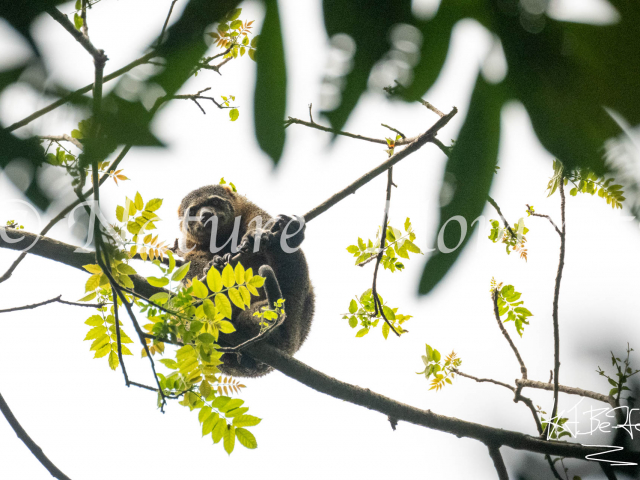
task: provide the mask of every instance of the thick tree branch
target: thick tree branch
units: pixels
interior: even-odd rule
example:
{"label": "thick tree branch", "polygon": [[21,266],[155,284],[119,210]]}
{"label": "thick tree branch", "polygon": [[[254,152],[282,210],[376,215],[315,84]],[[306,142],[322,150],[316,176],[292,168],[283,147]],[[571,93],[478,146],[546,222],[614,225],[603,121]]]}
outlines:
{"label": "thick tree branch", "polygon": [[31,438],[26,432],[15,417],[1,394],[0,395],[0,411],[1,411],[16,434],[25,444],[30,451],[49,472],[53,477],[62,480],[71,480],[51,462],[41,449]]}
{"label": "thick tree branch", "polygon": [[[246,353],[258,360],[271,366],[286,375],[316,390],[334,397],[374,410],[398,420],[453,434],[459,437],[469,437],[484,443],[537,453],[583,459],[587,455],[608,451],[607,448],[588,446],[560,441],[550,441],[513,431],[500,429],[441,415],[404,404],[366,389],[343,382],[328,376],[306,365],[271,346],[258,342],[246,349]],[[84,262],[75,257],[84,255],[93,261],[93,255],[89,253],[73,254],[74,247],[51,239],[43,238],[29,251],[79,269]],[[640,452],[620,451],[606,455],[611,460],[640,463]],[[155,293],[164,290],[149,286],[145,282],[140,286]],[[8,244],[0,238],[0,248],[11,248],[16,244]],[[38,254],[35,248],[42,244]],[[135,284],[137,279],[132,276]]]}
{"label": "thick tree branch", "polygon": [[423,134],[410,144],[403,150],[397,153],[375,168],[361,177],[346,188],[335,194],[321,204],[305,214],[304,217],[305,222],[308,222],[326,211],[349,195],[355,193],[357,189],[369,182],[379,175],[422,147],[422,146],[434,139],[440,129],[444,127],[458,111],[454,106],[451,112],[439,120]]}

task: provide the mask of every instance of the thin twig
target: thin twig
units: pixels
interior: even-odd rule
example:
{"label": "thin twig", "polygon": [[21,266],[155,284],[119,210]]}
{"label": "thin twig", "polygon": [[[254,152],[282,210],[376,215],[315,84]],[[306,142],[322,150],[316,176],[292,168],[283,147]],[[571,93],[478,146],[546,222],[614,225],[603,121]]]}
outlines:
{"label": "thin twig", "polygon": [[173,0],[170,7],[168,14],[166,18],[157,42],[154,48],[158,48],[161,44],[164,38],[164,35],[170,19],[174,6],[177,1],[178,0]]}
{"label": "thin twig", "polygon": [[[593,399],[608,404],[613,408],[617,407],[614,397],[587,390],[579,388],[566,386],[562,385],[558,385],[559,392]],[[548,383],[527,379],[519,379],[515,381],[519,387],[540,389],[550,391],[554,391],[555,385],[554,383]]]}
{"label": "thin twig", "polygon": [[382,227],[380,243],[380,251],[376,257],[376,262],[373,275],[372,292],[375,307],[374,316],[380,314],[390,329],[398,336],[402,335],[398,332],[387,318],[380,301],[377,291],[377,275],[380,263],[385,251],[385,244],[388,219],[388,214],[390,205],[391,191],[393,183],[393,168],[389,168],[386,191],[386,199]]}
{"label": "thin twig", "polygon": [[34,309],[38,307],[53,303],[58,303],[75,306],[95,308],[99,308],[105,305],[101,303],[97,304],[92,304],[72,302],[66,301],[61,299],[61,295],[57,296],[57,297],[41,302],[24,306],[5,309],[0,310],[0,313],[6,313],[30,309]]}
{"label": "thin twig", "polygon": [[385,127],[401,136],[402,140],[406,140],[406,136],[403,133],[396,129],[386,124],[382,123],[381,122],[381,126]]}
{"label": "thin twig", "polygon": [[103,56],[105,62],[107,59],[102,50],[98,50],[91,42],[88,37],[84,36],[81,32],[77,30],[72,22],[55,7],[47,10],[47,13],[72,35],[79,44],[89,53],[94,57],[94,60],[101,60]]}
{"label": "thin twig", "polygon": [[308,106],[309,110],[310,123],[315,124],[315,123],[312,116],[312,104],[311,102]]}
{"label": "thin twig", "polygon": [[483,383],[486,382],[495,384],[503,387],[515,392],[515,387],[510,385],[493,379],[485,378],[480,378],[467,374],[456,369],[452,370],[458,375],[475,381],[479,383]]}
{"label": "thin twig", "polygon": [[[309,122],[293,117],[289,117],[285,123],[285,128],[293,124],[297,124],[334,134],[374,143],[385,145],[387,145],[387,141],[384,139],[373,138],[338,130],[320,125],[314,122]],[[396,146],[408,144],[416,140],[419,137],[412,137],[397,142]]]}
{"label": "thin twig", "polygon": [[561,200],[561,215],[562,229],[560,235],[560,250],[559,261],[555,283],[552,315],[553,319],[554,347],[554,401],[550,419],[545,434],[547,433],[552,420],[556,418],[558,406],[559,394],[558,396],[559,388],[560,352],[559,321],[558,313],[560,285],[563,271],[565,254],[566,230],[565,205],[564,179],[561,175],[559,183],[559,189]]}
{"label": "thin twig", "polygon": [[111,284],[112,290],[111,295],[112,295],[115,323],[116,336],[117,346],[117,352],[120,363],[125,381],[125,385],[128,387],[130,386],[130,382],[128,376],[123,358],[122,350],[121,333],[119,316],[118,305],[118,300],[116,295],[114,292],[114,288]]}
{"label": "thin twig", "polygon": [[58,142],[63,141],[67,141],[75,145],[78,149],[83,150],[84,148],[83,144],[79,140],[72,137],[67,134],[63,134],[61,135],[48,135],[38,136],[39,139],[46,140],[50,140]]}
{"label": "thin twig", "polygon": [[372,180],[376,177],[419,149],[424,145],[432,140],[437,134],[455,115],[458,110],[454,107],[451,112],[439,120],[423,134],[410,144],[403,150],[395,154],[386,161],[361,177],[350,185],[334,195],[304,215],[305,222],[308,222],[323,213],[342,200],[351,194],[355,193],[358,189]]}
{"label": "thin twig", "polygon": [[429,102],[419,98],[419,102],[427,108],[435,113],[441,117],[444,117],[445,114],[430,103]]}
{"label": "thin twig", "polygon": [[520,365],[521,369],[522,378],[527,380],[527,369],[521,356],[517,348],[513,342],[509,334],[505,328],[501,320],[498,305],[498,290],[494,289],[492,296],[493,303],[494,309],[494,313],[498,326],[514,353]]}
{"label": "thin twig", "polygon": [[508,222],[502,213],[500,208],[493,198],[492,197],[488,195],[487,198],[489,202],[494,208],[502,220],[505,227],[509,232],[511,234],[512,238],[517,239],[517,236],[513,231]]}
{"label": "thin twig", "polygon": [[499,446],[493,445],[487,445],[491,459],[493,460],[494,466],[498,475],[499,480],[509,480],[508,473],[502,457],[499,450]]}
{"label": "thin twig", "polygon": [[8,405],[0,393],[0,411],[1,411],[16,434],[24,443],[31,452],[36,458],[47,470],[53,477],[62,480],[71,480],[51,462],[40,447],[29,436],[13,414]]}
{"label": "thin twig", "polygon": [[557,233],[562,237],[562,232],[553,221],[549,215],[547,215],[536,213],[531,211],[531,207],[527,204],[527,208],[530,214],[531,215],[537,217],[546,218],[551,224],[554,228]]}
{"label": "thin twig", "polygon": [[82,27],[82,33],[88,40],[89,38],[89,34],[87,20],[86,8],[87,6],[87,0],[82,0],[81,5],[82,5],[81,10],[81,17],[83,21]]}

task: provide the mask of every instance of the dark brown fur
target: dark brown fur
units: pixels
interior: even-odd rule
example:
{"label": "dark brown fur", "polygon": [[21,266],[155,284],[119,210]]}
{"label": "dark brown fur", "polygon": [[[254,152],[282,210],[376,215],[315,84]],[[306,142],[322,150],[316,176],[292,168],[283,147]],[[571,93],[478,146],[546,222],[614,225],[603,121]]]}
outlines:
{"label": "dark brown fur", "polygon": [[[262,340],[289,354],[297,352],[308,335],[314,311],[314,295],[304,254],[300,249],[292,253],[287,253],[282,250],[277,226],[269,230],[257,230],[255,223],[249,224],[256,216],[262,216],[263,227],[272,217],[247,199],[225,186],[212,185],[200,188],[188,194],[181,203],[178,213],[181,219],[181,229],[187,250],[193,248],[190,252],[183,254],[185,261],[190,261],[191,265],[187,280],[197,276],[201,278],[212,265],[223,266],[222,257],[228,254],[235,256],[231,241],[221,250],[213,254],[210,249],[211,221],[205,222],[214,214],[218,219],[216,246],[224,245],[232,233],[235,216],[241,217],[238,239],[240,245],[250,243],[249,253],[241,253],[239,260],[246,269],[252,268],[255,275],[261,266],[268,265],[274,272],[285,302],[286,319],[271,335]],[[258,317],[254,317],[252,313],[269,304],[266,297],[262,292],[260,297],[252,297],[251,307],[243,311],[234,306],[232,320],[237,331],[227,335],[221,334],[220,342],[233,347],[257,335],[260,330]],[[223,373],[236,376],[259,377],[271,371],[271,367],[256,361],[246,355],[227,353],[222,356],[223,364],[219,366]],[[300,244],[305,236],[303,231],[288,239],[288,246],[294,247]],[[196,217],[200,211],[200,220],[191,222],[187,226],[182,220],[186,212]],[[253,253],[253,239],[261,235],[260,251]],[[291,234],[296,231],[299,224],[295,222],[288,230]],[[270,289],[267,281],[265,288]]]}

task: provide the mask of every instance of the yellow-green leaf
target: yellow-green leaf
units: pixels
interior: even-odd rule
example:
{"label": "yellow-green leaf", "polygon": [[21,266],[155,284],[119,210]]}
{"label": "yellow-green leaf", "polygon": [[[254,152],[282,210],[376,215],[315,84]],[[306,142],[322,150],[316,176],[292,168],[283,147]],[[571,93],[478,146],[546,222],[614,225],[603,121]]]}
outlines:
{"label": "yellow-green leaf", "polygon": [[193,295],[199,298],[205,298],[208,296],[209,292],[206,286],[199,280],[195,277],[194,276],[192,283],[193,291]]}
{"label": "yellow-green leaf", "polygon": [[124,220],[124,207],[122,206],[117,206],[116,209],[116,217],[119,222],[123,222]]}
{"label": "yellow-green leaf", "polygon": [[253,276],[253,272],[252,268],[250,268],[245,271],[244,282],[249,282],[249,281]]}
{"label": "yellow-green leaf", "polygon": [[215,303],[219,313],[223,315],[227,318],[231,319],[232,312],[232,308],[228,298],[222,293],[220,293],[215,296]]}
{"label": "yellow-green leaf", "polygon": [[253,426],[257,425],[261,422],[260,418],[250,415],[245,414],[235,417],[233,421],[233,425],[237,427],[242,427]]}
{"label": "yellow-green leaf", "polygon": [[85,285],[85,291],[88,292],[95,290],[99,287],[101,274],[93,274],[87,281]]}
{"label": "yellow-green leaf", "polygon": [[112,370],[116,370],[119,364],[119,359],[117,355],[114,351],[110,351],[109,354],[108,360],[109,366]]}
{"label": "yellow-green leaf", "polygon": [[227,264],[224,268],[222,272],[222,281],[224,286],[228,288],[233,287],[235,284],[235,279],[233,267],[232,268],[230,264]]}
{"label": "yellow-green leaf", "polygon": [[217,325],[217,326],[221,332],[227,334],[232,333],[236,330],[234,326],[231,322],[222,320]]}
{"label": "yellow-green leaf", "polygon": [[235,305],[243,310],[245,309],[245,307],[243,299],[241,295],[236,288],[230,288],[227,293],[229,297],[229,298],[233,303]]}
{"label": "yellow-green leaf", "polygon": [[136,270],[134,268],[127,264],[122,263],[117,266],[118,273],[119,272],[124,275],[133,275],[137,274]]}
{"label": "yellow-green leaf", "polygon": [[220,418],[218,413],[211,413],[206,419],[203,423],[202,428],[202,437],[211,433],[214,427]]}
{"label": "yellow-green leaf", "polygon": [[136,192],[134,202],[136,209],[140,211],[143,210],[144,206],[144,203],[142,198],[139,192]]}
{"label": "yellow-green leaf", "polygon": [[259,288],[263,286],[265,279],[266,278],[257,275],[255,276],[254,276],[249,280],[248,285],[250,285],[256,288]]}
{"label": "yellow-green leaf", "polygon": [[95,274],[101,274],[102,272],[102,270],[100,266],[96,264],[87,264],[89,265],[85,265],[82,267],[90,273]]}
{"label": "yellow-green leaf", "polygon": [[212,266],[207,273],[206,279],[210,290],[215,293],[219,292],[223,289],[223,284],[222,277],[216,268]]}
{"label": "yellow-green leaf", "polygon": [[[173,274],[171,278],[172,281],[180,281],[185,277],[189,270],[190,266],[190,262],[187,262],[177,269]],[[174,260],[174,264],[175,266],[175,262]]]}
{"label": "yellow-green leaf", "polygon": [[257,442],[254,435],[250,431],[240,427],[235,429],[235,433],[238,440],[243,446],[249,449],[253,449],[257,448]]}
{"label": "yellow-green leaf", "polygon": [[245,304],[250,307],[250,303],[251,295],[248,289],[244,286],[239,286],[239,291]]}
{"label": "yellow-green leaf", "polygon": [[111,352],[111,345],[109,344],[105,344],[104,346],[97,350],[94,356],[94,358],[100,358],[107,355],[107,354]]}
{"label": "yellow-green leaf", "polygon": [[157,210],[162,206],[163,200],[158,198],[156,198],[149,201],[144,208],[147,212],[148,211],[152,212]]}
{"label": "yellow-green leaf", "polygon": [[147,282],[152,286],[161,288],[165,286],[169,283],[169,279],[165,277],[157,278],[159,277],[149,276],[151,277],[147,277]]}
{"label": "yellow-green leaf", "polygon": [[224,434],[224,438],[223,443],[225,451],[229,454],[234,450],[235,444],[235,427],[232,425],[228,425]]}
{"label": "yellow-green leaf", "polygon": [[235,268],[234,271],[235,281],[238,285],[244,283],[245,270],[241,263],[238,263]]}
{"label": "yellow-green leaf", "polygon": [[215,307],[213,303],[209,298],[205,299],[202,306],[205,314],[209,319],[214,320],[217,312]]}
{"label": "yellow-green leaf", "polygon": [[93,292],[85,296],[78,300],[78,302],[87,302],[94,299],[97,295],[97,292]]}
{"label": "yellow-green leaf", "polygon": [[212,436],[213,442],[217,444],[221,440],[225,433],[227,429],[227,424],[225,419],[219,418],[215,424],[212,431]]}

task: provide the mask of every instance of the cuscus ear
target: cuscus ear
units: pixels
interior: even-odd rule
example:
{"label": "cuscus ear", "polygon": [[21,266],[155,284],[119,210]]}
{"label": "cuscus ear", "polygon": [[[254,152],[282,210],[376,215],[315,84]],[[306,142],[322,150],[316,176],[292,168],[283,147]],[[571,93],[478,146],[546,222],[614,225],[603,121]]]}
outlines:
{"label": "cuscus ear", "polygon": [[232,187],[228,185],[223,185],[223,187],[229,194],[233,195],[234,193],[234,191]]}

